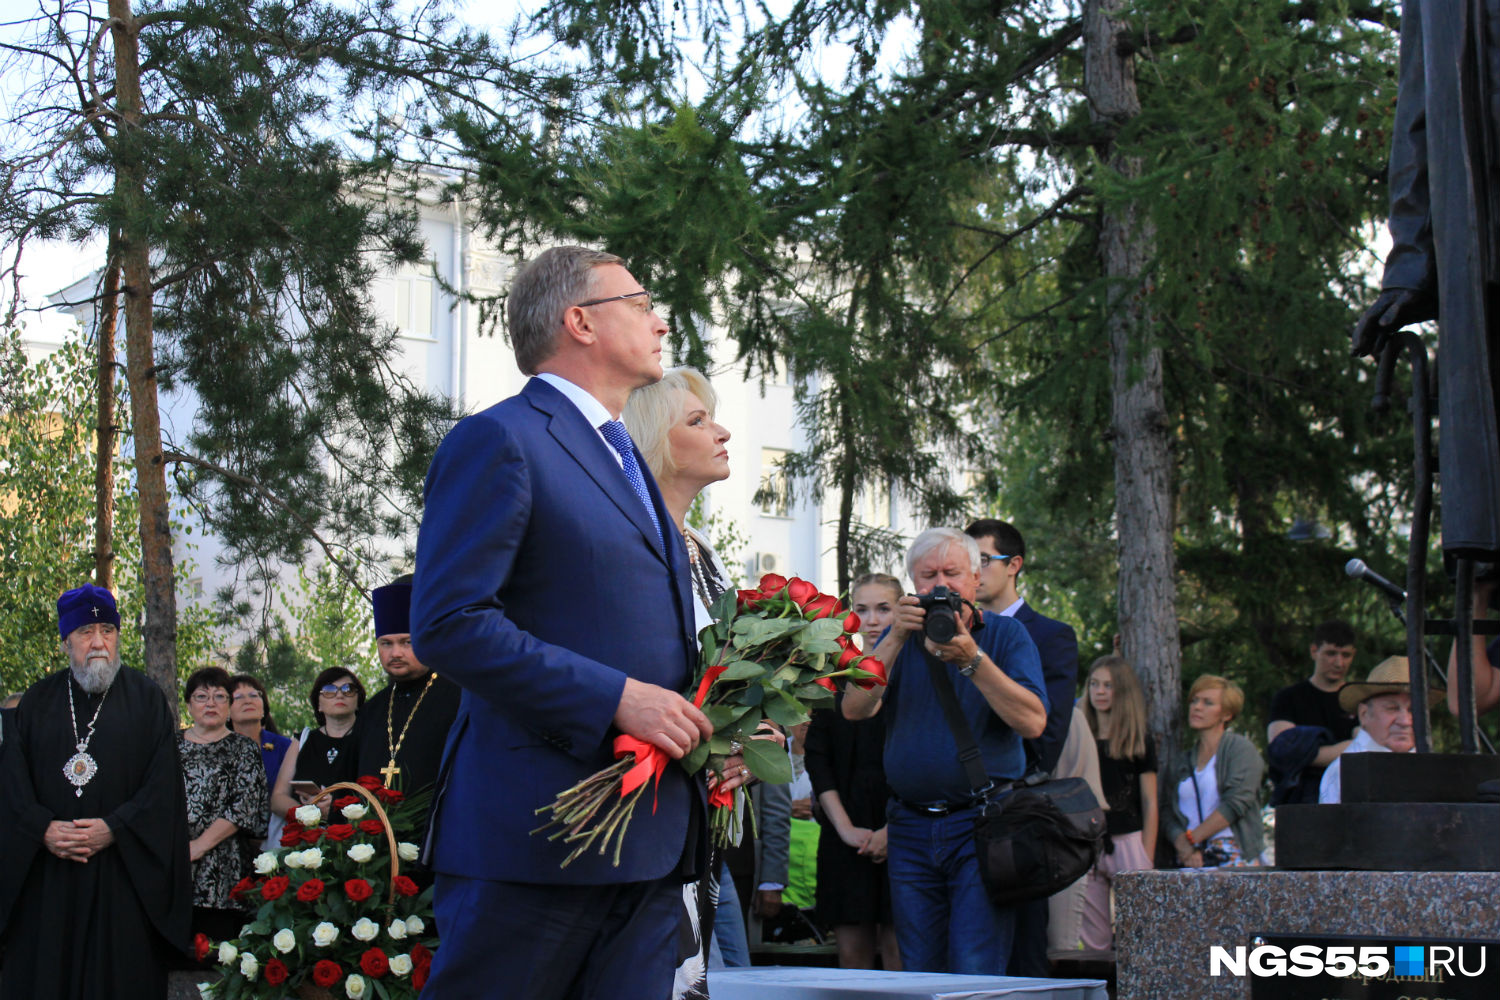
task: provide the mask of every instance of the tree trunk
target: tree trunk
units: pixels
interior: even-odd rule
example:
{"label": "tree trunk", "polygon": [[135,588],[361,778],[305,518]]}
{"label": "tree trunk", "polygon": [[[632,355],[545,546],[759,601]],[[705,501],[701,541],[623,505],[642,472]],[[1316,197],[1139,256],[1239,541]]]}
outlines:
{"label": "tree trunk", "polygon": [[133,132],[138,129],[142,111],[137,30],[128,0],[109,0],[115,55],[117,102],[121,120],[116,162],[115,193],[122,220],[119,244],[125,299],[127,365],[140,509],[144,611],[143,635],[146,673],[159,685],[175,710],[177,689],[175,653],[176,614],[168,496],[166,488],[154,354],[150,245],[141,220],[146,219],[144,169],[135,147]]}
{"label": "tree trunk", "polygon": [[115,556],[113,544],[114,518],[114,484],[113,465],[116,437],[114,382],[120,265],[116,232],[111,229],[102,297],[99,309],[98,335],[97,428],[96,458],[95,579],[98,586],[113,590],[113,569]]}
{"label": "tree trunk", "polygon": [[[1154,252],[1155,236],[1151,221],[1128,201],[1103,206],[1099,250],[1108,292],[1107,324],[1113,377],[1112,416],[1115,445],[1116,520],[1119,560],[1119,615],[1123,654],[1135,665],[1145,689],[1151,728],[1162,740],[1165,753],[1175,748],[1180,716],[1180,646],[1176,604],[1169,424],[1165,405],[1161,353],[1154,339],[1146,271]],[[1114,17],[1122,5],[1121,0],[1086,0],[1084,16],[1085,91],[1093,120],[1119,126],[1140,113],[1132,57],[1121,55],[1116,44],[1126,26]],[[1104,168],[1129,179],[1141,176],[1141,163],[1110,148]]]}

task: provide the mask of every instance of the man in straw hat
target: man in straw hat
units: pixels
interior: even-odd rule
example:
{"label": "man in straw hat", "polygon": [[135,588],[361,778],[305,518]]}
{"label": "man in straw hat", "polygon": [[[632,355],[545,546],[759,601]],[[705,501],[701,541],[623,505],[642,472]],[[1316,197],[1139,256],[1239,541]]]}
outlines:
{"label": "man in straw hat", "polygon": [[[1341,765],[1344,755],[1360,752],[1414,752],[1415,745],[1412,718],[1408,662],[1405,657],[1391,656],[1376,666],[1365,681],[1347,683],[1340,689],[1339,700],[1341,708],[1356,715],[1360,728],[1346,750],[1328,766],[1321,780],[1319,803],[1339,803],[1341,799]],[[1434,688],[1433,694],[1439,696],[1444,692]]]}

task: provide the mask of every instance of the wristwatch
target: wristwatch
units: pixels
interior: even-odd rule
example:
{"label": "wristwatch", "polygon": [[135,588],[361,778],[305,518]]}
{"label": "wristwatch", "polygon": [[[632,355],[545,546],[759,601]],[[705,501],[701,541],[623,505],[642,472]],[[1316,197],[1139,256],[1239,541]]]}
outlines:
{"label": "wristwatch", "polygon": [[971,677],[981,663],[983,658],[983,651],[976,651],[975,657],[964,666],[959,668],[959,673],[966,677]]}

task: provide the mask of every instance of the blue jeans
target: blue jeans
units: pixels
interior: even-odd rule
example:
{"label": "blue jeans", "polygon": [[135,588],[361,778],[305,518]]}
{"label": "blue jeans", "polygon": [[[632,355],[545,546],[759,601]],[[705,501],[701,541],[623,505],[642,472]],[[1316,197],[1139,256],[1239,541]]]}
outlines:
{"label": "blue jeans", "polygon": [[731,876],[726,862],[721,861],[719,876],[719,893],[707,964],[709,969],[747,967],[751,964],[746,927],[735,884]]}
{"label": "blue jeans", "polygon": [[888,807],[888,871],[895,928],[904,968],[909,971],[940,972],[981,975],[1005,975],[1013,943],[1016,920],[1016,909],[995,907],[989,900],[980,879],[973,838],[976,809],[963,809],[942,817],[928,817],[891,800]]}

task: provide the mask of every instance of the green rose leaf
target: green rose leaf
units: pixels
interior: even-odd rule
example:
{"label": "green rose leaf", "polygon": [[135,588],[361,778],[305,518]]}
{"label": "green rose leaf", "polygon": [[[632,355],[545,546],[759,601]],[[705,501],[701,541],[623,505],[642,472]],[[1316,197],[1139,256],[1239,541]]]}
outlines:
{"label": "green rose leaf", "polygon": [[709,610],[711,618],[716,622],[722,622],[730,620],[735,614],[737,607],[737,592],[730,588],[720,595],[712,604]]}
{"label": "green rose leaf", "polygon": [[790,758],[785,749],[772,740],[753,740],[744,741],[743,758],[753,774],[763,782],[784,784],[792,781],[792,770]]}
{"label": "green rose leaf", "polygon": [[678,761],[689,774],[695,774],[702,769],[711,751],[710,743],[700,742],[695,748]]}
{"label": "green rose leaf", "polygon": [[766,671],[762,665],[753,661],[741,659],[730,662],[718,679],[727,681],[732,680],[746,680],[763,676]]}
{"label": "green rose leaf", "polygon": [[758,706],[763,702],[764,690],[759,684],[751,684],[738,694],[735,700],[748,708],[752,708]]}
{"label": "green rose leaf", "polygon": [[810,717],[804,706],[796,699],[782,691],[778,690],[773,693],[769,692],[763,706],[766,715],[783,727],[791,727],[807,721]]}
{"label": "green rose leaf", "polygon": [[724,729],[736,718],[737,714],[742,714],[743,710],[736,706],[730,705],[719,704],[707,706],[703,711],[716,732]]}

